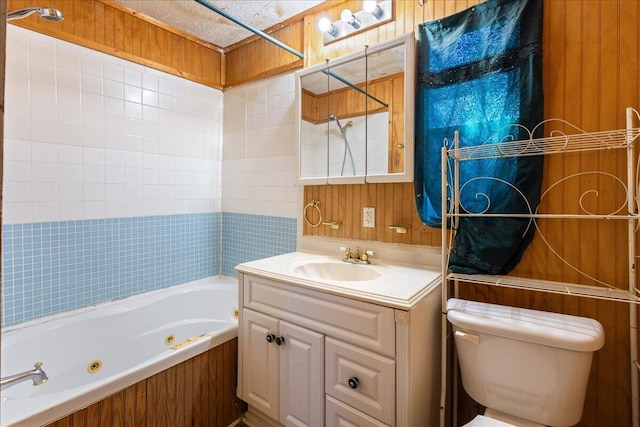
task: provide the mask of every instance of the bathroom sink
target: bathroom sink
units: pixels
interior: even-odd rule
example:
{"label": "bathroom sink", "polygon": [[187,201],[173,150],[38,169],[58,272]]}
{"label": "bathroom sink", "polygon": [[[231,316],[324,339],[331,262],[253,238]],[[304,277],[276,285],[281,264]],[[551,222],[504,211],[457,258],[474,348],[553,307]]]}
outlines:
{"label": "bathroom sink", "polygon": [[[300,287],[321,291],[405,310],[410,309],[427,293],[441,285],[441,271],[437,268],[424,268],[401,261],[414,255],[403,251],[399,256],[392,247],[388,252],[377,252],[378,259],[372,259],[370,264],[355,264],[342,261],[342,251],[339,255],[298,251],[239,264],[235,269],[241,273]],[[392,259],[393,264],[380,260],[380,253]],[[432,256],[442,256],[439,252]],[[247,283],[253,283],[251,278]],[[424,253],[427,257],[432,254]],[[418,259],[423,257],[413,257]]]}
{"label": "bathroom sink", "polygon": [[324,260],[309,260],[297,263],[291,266],[291,270],[294,274],[316,280],[345,281],[372,281],[379,277],[382,273],[370,265],[364,264],[353,264],[340,261],[330,260],[322,259]]}

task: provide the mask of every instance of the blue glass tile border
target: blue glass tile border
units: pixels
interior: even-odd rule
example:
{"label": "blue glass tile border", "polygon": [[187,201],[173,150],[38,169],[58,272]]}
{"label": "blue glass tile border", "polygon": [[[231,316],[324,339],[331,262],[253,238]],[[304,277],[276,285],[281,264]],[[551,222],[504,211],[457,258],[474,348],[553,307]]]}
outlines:
{"label": "blue glass tile border", "polygon": [[237,273],[233,268],[240,263],[291,252],[296,250],[297,219],[290,218],[255,215],[223,212],[222,249],[222,275],[236,277]]}
{"label": "blue glass tile border", "polygon": [[2,230],[3,247],[2,294],[2,327],[7,327],[40,317],[80,308],[206,277],[221,274],[232,277],[237,276],[234,268],[239,263],[276,255],[296,250],[297,219],[268,216],[217,212],[212,213],[70,221],[3,225]]}
{"label": "blue glass tile border", "polygon": [[88,220],[2,225],[3,248],[2,293],[2,326],[6,327],[40,317],[178,284],[205,277],[219,274],[222,212],[209,213]]}

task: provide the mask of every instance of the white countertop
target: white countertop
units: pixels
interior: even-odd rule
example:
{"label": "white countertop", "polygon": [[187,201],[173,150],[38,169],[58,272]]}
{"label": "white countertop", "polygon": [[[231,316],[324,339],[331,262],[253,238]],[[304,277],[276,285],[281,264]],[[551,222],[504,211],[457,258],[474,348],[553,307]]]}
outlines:
{"label": "white countertop", "polygon": [[340,256],[331,256],[310,252],[294,252],[240,264],[235,268],[239,272],[277,281],[300,287],[317,290],[340,296],[373,303],[404,310],[410,310],[425,296],[441,285],[441,272],[439,268],[426,266],[404,265],[399,263],[387,264],[372,259],[370,265],[349,264],[343,263],[355,269],[361,268],[372,269],[380,275],[372,280],[331,280],[314,278],[295,271],[295,267],[310,263],[338,262],[342,263]]}

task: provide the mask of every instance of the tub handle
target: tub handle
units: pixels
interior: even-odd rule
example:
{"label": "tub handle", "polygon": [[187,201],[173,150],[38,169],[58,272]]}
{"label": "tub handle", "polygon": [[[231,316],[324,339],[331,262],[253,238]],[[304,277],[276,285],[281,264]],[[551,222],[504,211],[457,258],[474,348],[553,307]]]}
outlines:
{"label": "tub handle", "polygon": [[285,341],[285,338],[279,336],[275,338],[275,341],[278,346],[283,345]]}
{"label": "tub handle", "polygon": [[275,335],[270,333],[266,335],[266,341],[270,343],[272,343],[276,338],[276,336]]}

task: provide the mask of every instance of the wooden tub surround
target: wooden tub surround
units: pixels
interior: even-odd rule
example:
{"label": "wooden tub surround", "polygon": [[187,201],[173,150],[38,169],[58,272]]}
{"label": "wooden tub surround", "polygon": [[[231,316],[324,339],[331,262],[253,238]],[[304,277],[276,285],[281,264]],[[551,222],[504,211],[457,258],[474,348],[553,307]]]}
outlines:
{"label": "wooden tub surround", "polygon": [[183,426],[226,427],[239,419],[246,405],[236,397],[237,369],[237,337],[208,351],[128,387],[115,394],[50,424],[46,427],[179,427]]}

